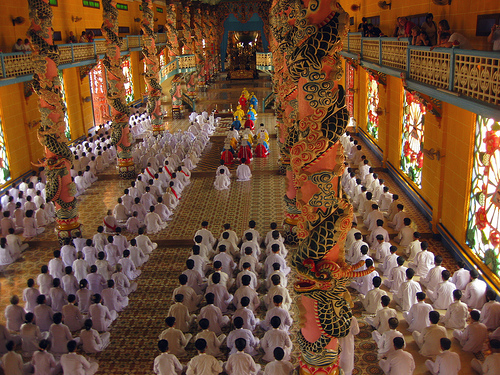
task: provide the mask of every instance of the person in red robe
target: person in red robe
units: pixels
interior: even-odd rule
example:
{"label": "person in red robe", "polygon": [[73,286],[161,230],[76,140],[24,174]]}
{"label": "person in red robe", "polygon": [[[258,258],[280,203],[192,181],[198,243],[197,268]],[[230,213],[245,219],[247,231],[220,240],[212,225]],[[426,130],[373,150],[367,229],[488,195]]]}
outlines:
{"label": "person in red robe", "polygon": [[246,113],[246,110],[247,100],[243,94],[242,94],[239,99],[238,102],[241,106],[242,108]]}
{"label": "person in red robe", "polygon": [[246,159],[246,164],[250,164],[250,162],[253,157],[252,150],[248,143],[246,139],[243,139],[238,152],[238,156],[239,160]]}
{"label": "person in red robe", "polygon": [[255,150],[255,156],[264,158],[268,156],[269,155],[269,151],[268,150],[265,146],[263,142],[259,142]]}
{"label": "person in red robe", "polygon": [[250,130],[254,131],[254,126],[255,128],[254,122],[255,121],[251,120],[250,115],[247,115],[247,119],[244,124],[245,128],[249,128]]}

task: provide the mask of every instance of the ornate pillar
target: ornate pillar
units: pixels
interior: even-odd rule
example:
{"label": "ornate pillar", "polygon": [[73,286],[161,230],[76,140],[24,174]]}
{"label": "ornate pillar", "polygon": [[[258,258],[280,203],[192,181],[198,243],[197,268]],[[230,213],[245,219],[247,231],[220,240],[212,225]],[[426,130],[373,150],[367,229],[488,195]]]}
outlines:
{"label": "ornate pillar", "polygon": [[352,218],[353,212],[351,204],[342,198],[338,186],[343,167],[343,150],[338,140],[347,125],[348,113],[345,107],[345,95],[343,87],[336,82],[341,78],[341,63],[337,53],[341,48],[340,33],[345,32],[348,16],[336,1],[329,0],[307,1],[294,0],[284,1],[274,0],[272,12],[273,18],[272,30],[284,57],[290,81],[280,82],[286,99],[285,116],[288,132],[285,144],[290,150],[291,178],[296,189],[296,206],[300,211],[297,224],[298,247],[292,255],[292,265],[298,273],[293,288],[298,295],[297,304],[300,312],[297,342],[301,352],[299,374],[340,374],[338,338],[345,337],[349,332],[352,314],[350,307],[351,301],[346,286],[352,276],[364,276],[373,271],[373,267],[365,271],[356,272],[363,262],[351,267],[345,263],[344,243]]}
{"label": "ornate pillar", "polygon": [[53,41],[52,16],[52,9],[47,0],[28,0],[30,19],[31,23],[27,35],[31,43],[34,72],[33,83],[34,91],[39,95],[39,108],[41,115],[41,122],[38,132],[38,140],[44,146],[45,158],[43,165],[47,170],[46,198],[54,203],[56,210],[56,232],[59,240],[75,237],[77,233],[81,233],[81,226],[78,220],[77,202],[74,197],[76,186],[71,177],[70,172],[73,161],[73,156],[66,142],[64,114],[66,109],[61,93],[61,85],[58,75],[59,52]]}
{"label": "ornate pillar", "polygon": [[130,134],[129,121],[130,109],[126,103],[124,86],[125,80],[121,67],[121,63],[120,48],[122,44],[122,40],[118,35],[118,13],[115,0],[102,0],[103,12],[103,22],[101,28],[106,39],[106,51],[103,63],[106,69],[106,77],[108,86],[107,95],[107,101],[111,108],[112,133],[111,137],[112,143],[117,149],[117,167],[119,176],[124,179],[130,179],[135,178],[135,168],[132,156],[132,135]]}
{"label": "ornate pillar", "polygon": [[166,4],[166,22],[165,26],[167,35],[167,39],[166,44],[169,50],[169,56],[173,57],[180,54],[179,47],[179,33],[176,27],[176,12],[174,4]]}
{"label": "ornate pillar", "polygon": [[152,0],[142,0],[143,16],[141,26],[143,33],[142,39],[143,43],[143,47],[142,51],[144,55],[146,64],[145,79],[148,95],[147,110],[151,117],[151,121],[154,135],[158,135],[165,130],[161,108],[160,101],[162,94],[162,89],[159,83],[159,64],[155,42],[154,23],[154,14],[152,8]]}

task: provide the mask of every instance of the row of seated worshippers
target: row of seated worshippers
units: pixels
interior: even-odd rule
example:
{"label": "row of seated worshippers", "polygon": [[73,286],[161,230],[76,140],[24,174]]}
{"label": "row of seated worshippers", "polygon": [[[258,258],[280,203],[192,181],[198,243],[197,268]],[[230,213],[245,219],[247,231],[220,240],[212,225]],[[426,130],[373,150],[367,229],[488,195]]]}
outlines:
{"label": "row of seated worshippers", "polygon": [[130,130],[134,137],[138,137],[147,132],[152,130],[151,117],[146,111],[141,113],[138,111],[130,116],[129,121]]}
{"label": "row of seated worshippers", "polygon": [[[246,127],[238,129],[233,126],[231,126],[226,137],[222,153],[222,157],[229,165],[236,157],[239,159],[245,158],[249,164],[252,160],[254,155],[257,157],[267,157],[269,154],[269,133],[262,122],[255,133],[253,129]],[[254,146],[254,151],[251,150]]]}
{"label": "row of seated worshippers", "polygon": [[[294,367],[289,363],[292,346],[288,332],[292,322],[289,311],[292,302],[287,289],[287,276],[290,271],[286,261],[287,250],[275,223],[271,223],[271,229],[263,239],[255,228],[257,224],[252,220],[240,239],[227,223],[217,241],[205,221],[195,234],[192,252],[186,263],[187,268],[179,277],[179,286],[173,291],[172,302],[165,321],[168,328],[160,333],[158,347],[162,353],[154,360],[154,372],[161,375],[174,374],[213,374],[244,375],[259,374],[290,375]],[[177,357],[188,359],[188,352],[184,348],[192,342],[200,355],[189,359],[187,366],[182,366]],[[263,352],[263,361],[268,362],[264,369],[251,358]],[[265,310],[265,319],[259,320],[256,315]],[[263,337],[255,337],[264,331]]]}
{"label": "row of seated worshippers", "polygon": [[[148,233],[153,234],[158,232],[165,228],[181,198],[183,190],[190,182],[191,172],[208,142],[208,136],[212,133],[208,133],[195,127],[183,133],[179,132],[174,135],[168,132],[158,137],[145,137],[139,146],[144,150],[150,150],[145,153],[144,159],[147,163],[144,169],[118,199],[114,209],[109,211],[103,222],[107,232],[114,232],[123,226],[128,232],[137,233],[143,227]],[[193,160],[195,163],[186,163],[187,160]]]}
{"label": "row of seated worshippers", "polygon": [[[386,374],[406,373],[411,374],[415,368],[414,360],[411,354],[403,350],[406,345],[403,333],[397,330],[399,323],[396,310],[389,307],[391,300],[395,301],[397,309],[401,311],[421,355],[430,358],[424,363],[431,374],[458,374],[462,366],[459,353],[450,351],[452,339],[456,339],[463,351],[475,353],[491,350],[492,354],[483,362],[473,359],[471,367],[480,374],[497,374],[500,360],[500,304],[494,291],[487,288],[487,284],[479,278],[479,272],[475,269],[467,270],[463,261],[458,262],[459,269],[452,274],[442,266],[443,257],[432,253],[426,241],[420,241],[421,235],[411,227],[411,220],[403,211],[404,207],[398,203],[394,210],[394,203],[398,201],[398,197],[390,197],[390,203],[386,204],[387,212],[383,213],[380,207],[384,205],[384,194],[389,194],[385,187],[374,204],[369,202],[375,200],[368,194],[375,191],[371,184],[366,184],[366,178],[372,171],[362,177],[363,167],[369,164],[364,156],[360,145],[355,145],[347,133],[340,141],[353,144],[347,150],[357,150],[352,154],[345,152],[350,168],[349,174],[344,173],[342,184],[351,201],[355,206],[356,193],[351,182],[353,178],[360,180],[363,188],[368,187],[372,190],[365,193],[366,202],[359,198],[356,215],[361,217],[369,233],[364,239],[354,220],[345,240],[346,259],[350,264],[366,263],[360,269],[376,266],[376,271],[352,281],[351,286],[359,292],[359,298],[367,314],[366,321],[376,330],[371,334],[378,348],[379,365]],[[392,244],[387,231],[384,227],[385,219],[399,233],[394,241],[399,247]]]}
{"label": "row of seated worshippers", "polygon": [[[86,353],[100,353],[110,344],[110,325],[128,305],[129,295],[137,289],[137,278],[141,273],[140,268],[149,258],[149,254],[158,246],[142,233],[129,242],[119,233],[108,237],[101,226],[92,239],[75,238],[72,244],[68,238],[61,249],[54,251],[54,257],[48,264],[41,267],[41,272],[36,279],[29,279],[22,295],[24,307],[19,305],[20,299],[15,295],[11,297],[11,303],[5,310],[6,326],[0,325],[0,352],[2,356],[2,365],[6,374],[30,373],[41,374],[60,374],[62,369],[64,374],[94,374],[98,367],[97,363],[76,354],[70,354],[77,363],[71,364],[67,354],[74,352],[73,344],[79,346]],[[23,356],[30,360],[24,364],[21,355],[12,350],[20,344]],[[17,372],[14,368],[22,368],[22,372]]]}

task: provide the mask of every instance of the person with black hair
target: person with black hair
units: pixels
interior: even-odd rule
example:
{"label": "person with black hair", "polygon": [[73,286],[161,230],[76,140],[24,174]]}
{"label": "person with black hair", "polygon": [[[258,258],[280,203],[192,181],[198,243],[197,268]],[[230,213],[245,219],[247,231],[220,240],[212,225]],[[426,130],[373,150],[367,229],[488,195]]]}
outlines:
{"label": "person with black hair", "polygon": [[196,315],[190,315],[187,307],[183,304],[184,296],[183,294],[176,294],[175,297],[175,304],[171,305],[168,311],[168,316],[173,316],[176,320],[176,327],[184,333],[189,332],[192,324],[196,320]]}
{"label": "person with black hair", "polygon": [[168,341],[169,345],[170,352],[176,356],[180,356],[183,357],[187,354],[185,350],[186,345],[188,344],[192,337],[192,334],[188,333],[185,334],[180,330],[176,328],[176,321],[175,317],[169,316],[165,319],[165,323],[168,328],[161,332],[159,336],[159,340],[164,339]]}
{"label": "person with black hair", "polygon": [[382,281],[379,276],[373,276],[371,273],[372,279],[373,289],[369,290],[366,295],[367,296],[360,295],[360,300],[363,306],[367,313],[372,314],[376,314],[376,312],[382,308],[380,302],[380,298],[388,293],[380,288]]}
{"label": "person with black hair", "polygon": [[22,356],[14,351],[15,345],[14,341],[10,340],[12,341],[8,341],[6,345],[7,353],[1,357],[1,366],[5,374],[20,375],[24,374],[24,368]]}
{"label": "person with black hair", "polygon": [[439,284],[442,280],[442,272],[447,269],[441,266],[444,258],[440,255],[434,255],[434,267],[430,269],[426,277],[420,279],[420,284],[424,287],[430,292],[434,293],[436,290]]}
{"label": "person with black hair", "polygon": [[413,374],[415,367],[415,362],[411,353],[402,350],[405,346],[405,342],[404,338],[400,337],[396,337],[393,339],[394,351],[389,354],[386,359],[379,359],[379,365],[386,375]]}
{"label": "person with black hair", "polygon": [[478,353],[482,351],[484,343],[488,337],[488,328],[484,324],[480,322],[480,318],[481,314],[478,310],[472,310],[470,313],[470,322],[464,330],[459,330],[455,329],[453,332],[453,337],[458,341],[461,346],[463,351],[467,352]]}
{"label": "person with black hair", "polygon": [[289,361],[283,360],[285,354],[283,349],[280,347],[276,347],[273,352],[275,360],[267,364],[264,371],[263,375],[287,375],[291,374],[294,368],[292,364]]}
{"label": "person with black hair", "polygon": [[53,355],[47,351],[47,350],[50,345],[49,341],[43,338],[38,344],[38,349],[33,354],[31,361],[31,365],[33,366],[35,374],[55,374],[59,373],[59,365],[57,365]]}
{"label": "person with black hair", "polygon": [[195,346],[198,352],[198,355],[194,357],[188,362],[187,366],[186,375],[217,375],[223,372],[222,362],[218,360],[214,357],[206,353],[206,349],[207,345],[206,340],[202,339],[195,340]]}
{"label": "person with black hair", "polygon": [[206,293],[205,297],[207,305],[202,308],[198,316],[198,323],[201,319],[205,318],[209,320],[209,329],[217,335],[222,335],[222,327],[227,326],[230,322],[230,317],[222,315],[221,309],[214,305],[215,295],[212,293]]}
{"label": "person with black hair", "polygon": [[411,267],[406,270],[406,275],[407,281],[404,282],[396,295],[393,295],[394,301],[401,307],[402,311],[409,311],[413,304],[417,303],[416,293],[422,291],[419,283],[412,279],[414,278],[415,272]]}
{"label": "person with black hair", "polygon": [[181,273],[184,274],[188,277],[187,285],[194,289],[195,293],[202,296],[207,285],[204,278],[200,274],[197,270],[194,269],[195,263],[193,259],[188,259],[186,262],[187,269]]}
{"label": "person with black hair", "polygon": [[238,338],[235,342],[235,348],[238,350],[229,355],[228,361],[225,364],[225,370],[228,375],[256,375],[260,373],[261,366],[255,363],[255,362],[251,355],[246,352],[245,350],[247,346],[247,340],[243,338]]}
{"label": "person with black hair", "polygon": [[429,359],[425,361],[425,365],[432,375],[448,374],[451,375],[458,375],[461,368],[460,356],[456,353],[450,351],[451,345],[451,340],[447,338],[440,338],[440,344],[442,352],[437,355],[435,362]]}
{"label": "person with black hair", "polygon": [[411,332],[415,331],[420,332],[426,327],[430,325],[429,316],[429,312],[433,311],[433,307],[429,304],[425,302],[426,297],[426,293],[422,292],[418,292],[416,295],[417,299],[417,303],[413,304],[408,312],[404,312],[403,315],[409,326],[407,331]]}
{"label": "person with black hair", "polygon": [[285,331],[278,328],[281,326],[281,319],[277,316],[275,316],[270,319],[270,323],[272,328],[266,332],[264,336],[261,340],[260,345],[265,354],[262,359],[267,362],[273,361],[274,357],[274,349],[277,347],[281,347],[285,352],[285,359],[288,360],[290,359],[290,354],[292,347],[292,343],[288,331]]}
{"label": "person with black hair", "polygon": [[483,306],[486,302],[486,297],[487,285],[484,281],[479,279],[479,273],[476,269],[472,269],[470,272],[471,281],[467,285],[464,292],[463,297],[463,301],[467,304],[470,309],[474,309],[481,310]]}
{"label": "person with black hair", "polygon": [[195,341],[201,338],[207,342],[207,346],[206,353],[215,357],[220,357],[224,355],[219,349],[227,335],[223,334],[218,336],[212,331],[209,330],[210,321],[206,318],[202,318],[198,323],[202,331],[195,336],[194,341]]}
{"label": "person with black hair", "polygon": [[260,319],[256,318],[254,312],[248,307],[250,303],[250,298],[245,296],[240,299],[240,305],[241,307],[236,310],[232,317],[233,322],[238,317],[242,318],[244,323],[243,328],[247,329],[253,332],[258,324],[260,323]]}
{"label": "person with black hair", "polygon": [[171,375],[175,374],[179,375],[184,371],[184,367],[179,361],[175,355],[169,353],[169,344],[167,340],[163,339],[158,341],[158,348],[161,354],[156,357],[154,361],[153,370],[157,375]]}
{"label": "person with black hair", "polygon": [[76,340],[72,340],[67,343],[67,349],[68,353],[61,356],[60,364],[61,364],[64,374],[85,375],[94,375],[98,370],[98,363],[93,361],[89,361],[83,356],[75,353],[77,345]]}
{"label": "person with black hair", "polygon": [[179,280],[180,286],[174,289],[172,296],[172,301],[175,301],[175,296],[178,294],[182,294],[184,297],[182,302],[188,309],[189,313],[191,313],[198,309],[198,305],[202,300],[204,296],[196,294],[193,288],[187,285],[188,280],[188,276],[184,274],[180,274],[178,278]]}
{"label": "person with black hair", "polygon": [[435,311],[431,311],[429,314],[430,325],[426,327],[420,332],[414,331],[412,335],[415,341],[420,349],[419,353],[423,356],[431,357],[435,357],[441,352],[440,339],[443,338],[447,338],[447,332],[445,327],[438,325],[440,318],[439,312]]}

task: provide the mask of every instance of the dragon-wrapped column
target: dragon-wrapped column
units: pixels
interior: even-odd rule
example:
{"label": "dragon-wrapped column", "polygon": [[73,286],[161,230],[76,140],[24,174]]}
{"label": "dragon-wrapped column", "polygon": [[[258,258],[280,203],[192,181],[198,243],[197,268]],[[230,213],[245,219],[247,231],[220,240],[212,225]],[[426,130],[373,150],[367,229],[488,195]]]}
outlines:
{"label": "dragon-wrapped column", "polygon": [[284,117],[288,118],[286,144],[290,151],[290,164],[293,181],[296,189],[296,205],[300,213],[298,217],[297,232],[299,243],[292,256],[292,265],[296,272],[294,291],[298,294],[299,326],[297,341],[301,354],[299,374],[340,374],[339,361],[340,348],[337,340],[349,334],[352,316],[350,295],[346,286],[352,277],[365,275],[373,271],[373,267],[362,271],[355,271],[363,262],[351,266],[346,263],[344,245],[353,215],[352,205],[341,197],[339,179],[342,173],[344,156],[339,140],[348,123],[348,113],[345,107],[345,90],[338,82],[342,75],[341,62],[337,54],[341,47],[341,34],[345,32],[348,15],[335,0],[275,0],[271,13],[278,18],[271,27],[284,57],[289,79],[283,82],[287,103]]}
{"label": "dragon-wrapped column", "polygon": [[112,143],[117,149],[117,167],[119,176],[124,179],[130,179],[135,178],[135,168],[132,156],[132,135],[130,132],[129,124],[130,108],[127,106],[125,98],[125,78],[121,66],[121,59],[120,48],[122,44],[122,40],[118,35],[118,11],[116,7],[116,1],[112,0],[103,0],[103,22],[101,28],[106,39],[106,52],[103,60],[103,64],[106,69],[106,78],[108,87],[107,92],[107,101],[111,109],[112,133],[111,137]]}
{"label": "dragon-wrapped column", "polygon": [[160,101],[162,94],[162,89],[159,80],[159,60],[157,54],[157,50],[155,42],[156,35],[154,31],[154,15],[152,5],[152,0],[142,0],[143,17],[141,27],[143,31],[142,42],[143,40],[143,47],[142,51],[145,58],[146,69],[145,74],[145,80],[148,94],[147,109],[151,117],[151,122],[154,135],[158,135],[165,130],[163,118],[161,111]]}
{"label": "dragon-wrapped column", "polygon": [[27,35],[31,43],[33,68],[34,68],[33,83],[34,91],[39,95],[39,108],[41,115],[41,123],[37,133],[39,141],[44,146],[45,159],[41,165],[45,166],[47,174],[46,195],[47,200],[54,203],[56,210],[56,230],[59,240],[75,237],[81,233],[81,226],[78,220],[77,202],[75,198],[76,187],[69,172],[73,162],[73,156],[67,144],[68,140],[65,135],[65,129],[66,125],[64,120],[66,108],[62,97],[60,80],[58,74],[59,52],[53,41],[52,16],[52,9],[47,0],[28,0],[30,19],[31,23]]}

